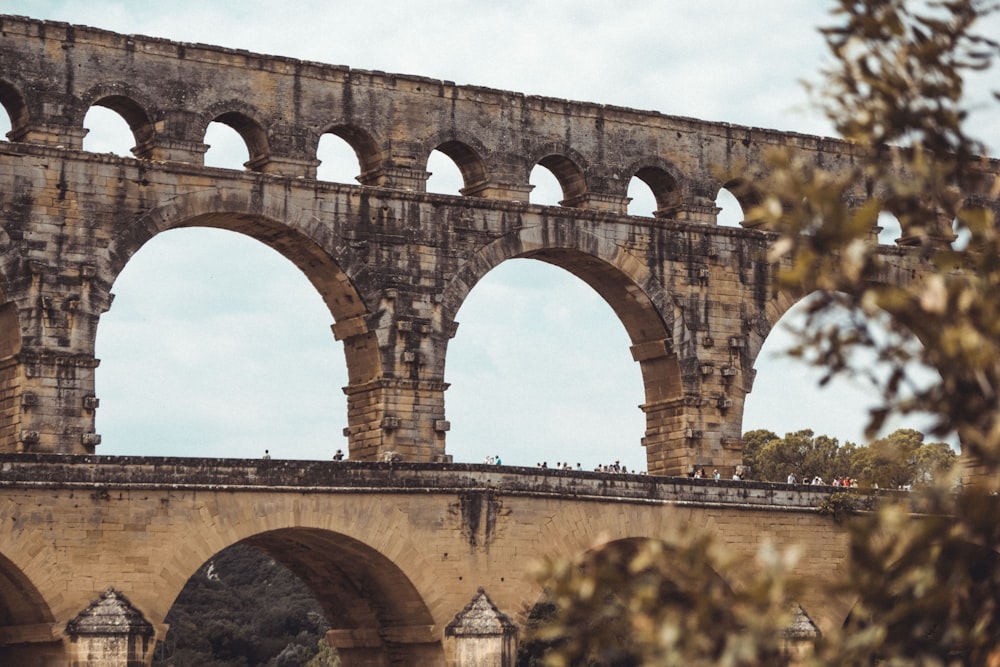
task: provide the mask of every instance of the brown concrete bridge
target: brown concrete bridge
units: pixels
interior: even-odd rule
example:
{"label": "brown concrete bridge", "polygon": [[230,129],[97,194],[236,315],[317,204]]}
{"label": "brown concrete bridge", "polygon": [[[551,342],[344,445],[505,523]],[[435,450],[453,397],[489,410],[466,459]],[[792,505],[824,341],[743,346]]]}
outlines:
{"label": "brown concrete bridge", "polygon": [[799,572],[818,585],[799,602],[821,630],[843,622],[849,610],[847,601],[826,598],[819,585],[838,572],[845,554],[844,536],[831,518],[818,514],[815,507],[832,489],[652,476],[568,472],[479,465],[357,463],[118,457],[15,455],[0,455],[0,663],[14,665],[125,664],[120,655],[94,661],[109,637],[85,632],[88,610],[110,586],[151,626],[138,632],[133,657],[150,659],[155,638],[164,638],[164,617],[187,581],[201,565],[227,546],[241,542],[262,550],[300,576],[320,601],[333,628],[328,637],[348,665],[390,665],[501,664],[462,661],[470,638],[447,632],[482,588],[496,609],[520,625],[542,591],[526,569],[534,558],[581,553],[597,543],[648,537],[669,539],[685,526],[703,527],[739,554],[752,558],[763,541],[800,548]]}
{"label": "brown concrete bridge", "polygon": [[[0,19],[0,102],[11,119],[10,141],[0,146],[0,553],[0,654],[12,664],[84,663],[107,618],[141,619],[137,645],[107,649],[115,656],[149,656],[141,642],[163,634],[163,618],[186,579],[214,553],[241,540],[264,550],[302,575],[329,612],[332,642],[357,665],[462,663],[462,637],[446,633],[482,586],[497,608],[515,617],[540,594],[522,568],[532,556],[583,551],[598,538],[667,537],[682,524],[705,525],[736,549],[750,550],[762,538],[785,544],[804,540],[803,572],[819,578],[837,568],[844,552],[838,530],[813,510],[817,497],[773,486],[690,481],[654,477],[684,473],[694,464],[730,470],[741,462],[741,420],[758,352],[773,324],[802,295],[773,293],[769,283],[768,234],[758,229],[717,227],[714,201],[720,188],[739,182],[738,166],[754,169],[769,148],[785,147],[806,162],[834,168],[861,158],[854,147],[834,140],[314,63],[3,15]],[[117,276],[142,245],[166,229],[213,226],[247,234],[283,254],[305,273],[329,308],[335,337],[345,343],[350,464],[234,462],[173,459],[98,459],[95,337]],[[648,478],[447,466],[446,353],[462,301],[485,274],[508,259],[524,257],[556,264],[585,281],[610,304],[627,331],[644,382]],[[83,152],[85,112],[97,104],[123,116],[135,137],[134,159]],[[316,181],[317,143],[328,132],[348,141],[358,158],[359,186]],[[231,126],[246,142],[249,157],[244,172],[204,167],[205,129],[213,120]],[[465,181],[459,197],[425,193],[427,157],[436,149],[453,159]],[[551,170],[563,189],[561,206],[532,206],[528,179],[535,164]],[[653,217],[626,216],[627,186],[634,176],[649,185],[659,207]],[[822,628],[843,621],[843,601],[810,598],[802,604]],[[884,250],[906,268],[916,261],[903,247]],[[109,586],[130,604],[111,595],[89,606]],[[986,191],[964,194],[982,204]],[[403,463],[375,464],[390,454]],[[870,195],[860,183],[854,197]]]}

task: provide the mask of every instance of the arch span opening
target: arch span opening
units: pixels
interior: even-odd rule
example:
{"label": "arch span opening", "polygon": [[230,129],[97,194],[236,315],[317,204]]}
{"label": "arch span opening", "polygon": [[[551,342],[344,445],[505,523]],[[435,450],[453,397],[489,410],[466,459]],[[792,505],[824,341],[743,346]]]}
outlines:
{"label": "arch span opening", "polygon": [[204,138],[204,142],[208,148],[204,155],[204,166],[237,170],[243,171],[251,156],[245,140],[235,128],[228,124],[218,121],[214,121],[208,124]]}
{"label": "arch span opening", "polygon": [[102,362],[95,379],[101,402],[96,419],[102,438],[101,453],[186,456],[259,457],[267,450],[275,458],[329,459],[337,448],[348,449],[341,432],[346,423],[346,402],[341,389],[347,383],[342,344],[333,340],[330,309],[304,274],[279,253],[246,235],[220,229],[190,228],[162,232],[141,248],[123,269],[114,285],[115,304],[101,319],[95,348]]}
{"label": "arch span opening", "polygon": [[726,188],[721,188],[715,201],[715,205],[721,209],[717,215],[717,224],[721,226],[736,227],[740,227],[745,219],[743,207],[740,202],[732,192]]}
{"label": "arch span opening", "polygon": [[903,236],[901,225],[899,220],[895,215],[888,211],[881,211],[878,216],[877,223],[878,228],[877,235],[877,240],[879,244],[886,245],[897,245],[897,243]]}
{"label": "arch span opening", "polygon": [[[318,652],[337,653],[344,664],[445,664],[439,638],[433,634],[434,621],[422,597],[401,569],[378,551],[346,535],[318,529],[293,528],[257,534],[214,555],[189,579],[165,618],[172,632],[157,650],[163,665],[171,660],[192,662],[199,657],[245,659],[248,664],[303,664]],[[423,637],[414,631],[425,628]]]}
{"label": "arch span opening", "polygon": [[595,289],[566,270],[543,261],[516,259],[503,262],[476,284],[458,313],[458,335],[449,343],[447,377],[451,385],[446,396],[447,413],[452,426],[447,448],[457,461],[482,462],[489,456],[500,456],[504,464],[533,466],[544,462],[551,468],[559,461],[588,470],[620,460],[630,470],[646,470],[645,450],[639,445],[645,429],[645,418],[638,406],[644,402],[642,371],[630,355],[630,338],[619,317]]}
{"label": "arch span opening", "polygon": [[[26,103],[18,88],[0,79],[0,141],[7,141],[12,139],[8,135],[12,133],[20,134],[23,130],[28,121],[28,112]],[[16,137],[12,140],[16,141],[20,139]]]}
{"label": "arch span opening", "polygon": [[458,165],[450,156],[440,150],[432,150],[428,158],[427,165],[427,171],[430,175],[426,183],[426,191],[430,193],[452,195],[457,196],[461,195],[461,190],[465,185],[463,177]]}
{"label": "arch span opening", "polygon": [[[836,438],[840,444],[868,445],[870,441],[865,435],[870,410],[881,404],[881,394],[874,384],[861,375],[838,374],[822,385],[824,371],[802,359],[791,357],[788,353],[799,341],[794,332],[805,324],[811,300],[819,295],[811,295],[800,300],[785,312],[766,338],[756,359],[753,389],[746,397],[742,432],[761,429],[771,431],[780,436],[804,430],[811,430],[818,436]],[[931,416],[920,413],[912,413],[903,417],[888,420],[875,437],[883,437],[898,429],[909,428],[925,433],[931,424]],[[883,378],[888,371],[869,350],[859,349],[850,358],[853,367]],[[917,388],[935,381],[935,374],[928,367],[912,367],[910,377]],[[873,336],[885,339],[890,335],[887,323],[878,317],[866,322]],[[847,316],[845,311],[834,308],[823,319],[824,326],[846,326]],[[957,441],[948,437],[950,444],[957,448]]]}
{"label": "arch span opening", "polygon": [[627,195],[630,199],[627,210],[628,214],[634,216],[653,217],[659,208],[656,198],[650,186],[642,179],[638,177],[632,177],[629,183],[628,191]]}
{"label": "arch span opening", "polygon": [[325,649],[327,654],[335,655],[325,640],[328,624],[321,606],[302,581],[289,570],[269,556],[247,545],[237,544],[218,552],[190,578],[174,602],[165,620],[169,627],[166,637],[155,646],[153,667],[215,663],[258,665],[304,665]]}
{"label": "arch span opening", "polygon": [[529,197],[530,204],[548,206],[559,206],[565,195],[562,187],[556,175],[548,168],[539,164],[533,167],[529,177],[529,183],[532,187]]}
{"label": "arch span opening", "polygon": [[55,620],[41,594],[20,568],[0,553],[0,664],[11,665],[62,664],[66,659],[61,642],[54,637],[50,628]]}
{"label": "arch span opening", "polygon": [[321,136],[318,146],[316,158],[321,162],[317,169],[317,179],[324,181],[357,185],[358,177],[361,172],[357,156],[354,149],[346,139],[332,132],[327,132]]}
{"label": "arch span opening", "polygon": [[0,105],[0,141],[5,142],[9,141],[8,135],[12,130],[12,125],[9,113],[4,106]]}
{"label": "arch span opening", "polygon": [[90,107],[84,119],[84,128],[88,130],[83,140],[83,150],[96,153],[109,153],[122,157],[133,157],[132,148],[136,145],[136,140],[125,118],[116,111],[108,107],[97,105]]}

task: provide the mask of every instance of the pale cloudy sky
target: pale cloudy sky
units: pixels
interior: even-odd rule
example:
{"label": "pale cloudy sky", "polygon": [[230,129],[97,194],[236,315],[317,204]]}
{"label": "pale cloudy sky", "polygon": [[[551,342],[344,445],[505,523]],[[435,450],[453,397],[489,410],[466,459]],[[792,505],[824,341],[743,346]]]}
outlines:
{"label": "pale cloudy sky", "polygon": [[[814,80],[825,56],[817,26],[828,23],[829,3],[816,0],[597,1],[593,0],[445,0],[232,2],[177,0],[162,2],[0,0],[0,12],[375,70],[418,75],[533,94],[619,105],[705,119],[817,134],[831,134],[825,119],[811,105],[800,81]],[[331,317],[307,281],[288,261],[252,239],[213,230],[187,230],[165,233],[140,251],[115,283],[115,305],[102,319],[97,340],[100,453],[252,457],[268,449],[274,457],[325,459],[346,443],[345,371],[342,350],[330,332]],[[481,462],[487,454],[499,454],[511,465],[570,460],[588,467],[618,459],[631,468],[644,468],[641,377],[629,354],[627,336],[608,306],[575,277],[538,261],[505,262],[478,285],[459,314],[460,327],[449,348],[447,379],[448,450],[459,461]],[[766,427],[779,433],[806,427],[845,440],[861,441],[866,397],[856,388],[838,386],[819,392],[814,374],[776,357],[777,341],[764,348],[743,429]],[[114,120],[88,115],[88,150],[116,150]],[[983,140],[1000,147],[1000,118],[996,108],[977,117]],[[338,171],[336,147],[322,157],[328,180],[351,181],[357,163]],[[449,192],[456,187],[448,164],[436,161],[430,190]],[[233,163],[224,134],[209,136],[210,159],[221,166]],[[546,174],[538,173],[536,202],[546,203]],[[724,215],[739,216],[724,200]]]}

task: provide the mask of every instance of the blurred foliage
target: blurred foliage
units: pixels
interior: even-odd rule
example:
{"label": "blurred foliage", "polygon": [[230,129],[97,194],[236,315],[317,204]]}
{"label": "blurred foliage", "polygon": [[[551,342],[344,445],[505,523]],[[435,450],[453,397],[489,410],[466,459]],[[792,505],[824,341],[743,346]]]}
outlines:
{"label": "blurred foliage", "polygon": [[[998,44],[973,33],[977,18],[989,8],[978,2],[907,3],[900,0],[840,1],[844,25],[824,31],[836,64],[818,91],[836,128],[854,144],[855,161],[832,171],[777,149],[767,157],[768,171],[751,180],[760,202],[746,216],[779,235],[772,247],[776,287],[799,295],[814,293],[795,353],[828,372],[860,374],[881,390],[884,403],[872,413],[868,431],[874,434],[890,415],[923,411],[935,418],[929,433],[939,438],[957,432],[964,450],[995,466],[1000,460],[996,419],[1000,382],[1000,242],[995,222],[1000,185],[987,160],[976,156],[983,147],[963,132],[963,73],[988,66],[998,51]],[[884,252],[871,238],[881,211],[892,212],[900,222],[906,252]],[[969,234],[965,249],[951,247],[956,231]],[[861,349],[874,363],[856,363]],[[906,7],[911,4],[929,13],[916,15]]]}
{"label": "blurred foliage", "polygon": [[[938,466],[948,457],[941,447],[900,431],[865,448],[841,448],[832,440],[804,431],[778,439],[765,430],[748,433],[750,455],[770,457],[768,465],[859,465],[858,477],[885,475],[889,486],[931,475],[934,481],[912,494],[889,494],[869,512],[847,505],[830,509],[844,529],[849,558],[829,593],[855,603],[844,626],[829,628],[796,655],[796,664],[868,666],[1000,666],[1000,524],[997,520],[1000,456],[1000,180],[980,144],[966,133],[966,75],[989,67],[1000,51],[994,36],[980,34],[981,18],[997,8],[978,0],[836,0],[832,26],[823,30],[832,61],[813,91],[851,151],[851,159],[814,161],[780,149],[768,153],[762,173],[719,174],[741,200],[757,202],[746,213],[747,224],[771,233],[774,289],[810,300],[794,354],[824,370],[824,382],[841,373],[863,378],[879,389],[883,402],[869,414],[870,438],[892,417],[918,412],[931,415],[931,437],[958,436],[966,463],[962,488]],[[652,543],[631,549],[598,545],[579,562],[547,562],[540,573],[549,610],[529,628],[523,665],[773,665],[796,592],[821,583],[796,581],[792,555],[763,554],[753,565],[726,557],[708,538],[695,532],[654,547]],[[903,232],[898,248],[879,247],[873,234],[882,210],[896,215]],[[957,231],[968,238],[966,246],[952,246]]]}
{"label": "blurred foliage", "polygon": [[312,667],[338,667],[335,651],[327,647],[324,637],[328,628],[322,609],[302,582],[290,571],[264,554],[250,547],[238,544],[223,550],[196,572],[187,583],[165,618],[170,627],[166,640],[157,647],[153,667],[299,667],[308,664]]}
{"label": "blurred foliage", "polygon": [[925,443],[923,434],[913,429],[899,429],[862,447],[849,442],[842,445],[836,439],[821,435],[817,436],[810,430],[802,430],[780,437],[770,431],[761,429],[744,433],[744,465],[749,469],[745,479],[786,483],[789,473],[794,474],[798,483],[807,483],[817,475],[828,484],[837,479],[848,477],[857,481],[860,487],[890,489],[931,484],[935,479],[946,480],[957,461],[957,453],[945,442]]}
{"label": "blurred foliage", "polygon": [[[546,598],[532,619],[538,621],[519,650],[518,666],[555,665],[562,667],[667,665],[711,666],[786,665],[781,630],[791,622],[794,591],[787,588],[791,580],[782,574],[788,565],[775,553],[765,553],[751,564],[717,549],[707,537],[691,534],[671,546],[655,540],[619,541],[588,552],[579,561],[547,561],[538,576],[551,583]],[[737,576],[742,584],[735,590],[718,572]]]}

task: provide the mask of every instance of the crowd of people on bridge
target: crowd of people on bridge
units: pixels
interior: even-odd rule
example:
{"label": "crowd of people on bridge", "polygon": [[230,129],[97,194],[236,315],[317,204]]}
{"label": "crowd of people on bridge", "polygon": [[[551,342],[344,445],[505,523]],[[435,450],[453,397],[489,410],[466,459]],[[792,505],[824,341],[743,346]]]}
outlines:
{"label": "crowd of people on bridge", "polygon": [[[845,476],[837,476],[828,484],[822,477],[817,475],[810,478],[806,475],[801,479],[801,485],[810,486],[827,486],[851,488],[857,488],[859,484],[858,480]],[[598,464],[593,468],[593,472],[620,474],[635,474],[646,475],[646,471],[630,470],[618,460],[610,464]],[[536,463],[536,467],[541,470],[553,469],[558,470],[583,472],[584,468],[580,462],[572,464],[568,461],[556,462],[551,468],[546,461]],[[714,468],[711,474],[707,473],[704,467],[697,467],[687,475],[696,479],[713,479],[717,481],[721,479],[721,474],[718,468]],[[502,465],[501,455],[486,455],[484,463],[490,465]],[[741,481],[743,477],[743,466],[737,466],[731,478],[735,481]],[[786,482],[790,485],[800,484],[799,479],[794,472],[789,472]],[[342,461],[346,459],[346,455],[342,449],[337,449],[332,458],[336,461]],[[262,458],[268,461],[271,457],[270,451],[266,449]],[[901,490],[910,490],[909,485],[900,487]]]}
{"label": "crowd of people on bridge", "polygon": [[[811,480],[805,475],[802,480],[802,485],[817,486],[850,487],[854,488],[858,487],[858,480],[845,476],[843,477],[837,476],[829,483],[825,482],[822,477],[816,475]],[[787,483],[793,485],[799,483],[794,472],[790,472],[787,477]]]}
{"label": "crowd of people on bridge", "polygon": [[[620,460],[616,460],[613,464],[599,464],[594,467],[593,472],[621,474],[646,474],[645,471],[634,470],[629,471],[626,465],[621,464]],[[582,472],[585,469],[579,461],[574,465],[568,461],[562,462],[556,462],[554,466],[550,467],[546,461],[536,463],[536,468],[546,470],[550,469]]]}
{"label": "crowd of people on bridge", "polygon": [[[801,481],[801,485],[810,486],[825,486],[857,488],[859,484],[858,480],[845,476],[838,476],[828,483],[818,475],[811,478],[805,475]],[[593,468],[593,472],[620,474],[635,474],[646,475],[646,471],[630,470],[618,460],[610,464],[598,464]],[[546,461],[536,463],[536,467],[541,470],[549,469],[581,472],[585,470],[580,462],[572,464],[568,461],[556,462],[551,468]],[[704,467],[698,467],[687,475],[696,479],[713,479],[717,481],[721,479],[719,468],[714,468],[711,474],[707,473]],[[490,465],[502,465],[501,455],[486,455],[484,463]],[[790,485],[800,484],[798,478],[794,472],[789,472],[786,482]],[[742,470],[743,466],[737,466],[732,477],[735,482],[743,479]],[[336,461],[342,461],[347,457],[342,449],[337,449],[332,458]],[[265,450],[263,458],[268,461],[271,457],[269,450]],[[909,486],[902,486],[902,490],[909,490]]]}

